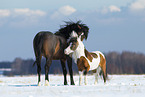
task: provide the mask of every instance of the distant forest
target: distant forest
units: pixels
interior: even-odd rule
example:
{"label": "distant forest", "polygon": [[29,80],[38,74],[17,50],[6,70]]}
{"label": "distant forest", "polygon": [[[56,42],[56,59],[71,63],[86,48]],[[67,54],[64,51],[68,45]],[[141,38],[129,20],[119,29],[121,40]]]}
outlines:
{"label": "distant forest", "polygon": [[[140,53],[128,52],[126,51],[121,53],[115,52],[104,53],[107,61],[107,70],[108,74],[145,74],[145,55]],[[16,58],[13,62],[0,62],[0,68],[11,68],[11,71],[7,71],[3,72],[3,74],[8,76],[19,75],[30,75],[37,74],[37,65],[33,66],[35,67],[32,66],[34,61],[35,60],[31,59],[24,60],[20,58]],[[62,70],[61,65],[59,60],[56,60],[52,62],[50,69],[50,74],[62,74]],[[78,74],[78,72],[77,65],[73,63],[73,70],[74,74]],[[42,59],[41,65],[42,69],[42,73],[44,74],[45,70],[44,72],[45,59]],[[68,67],[67,70],[67,71],[69,75]]]}

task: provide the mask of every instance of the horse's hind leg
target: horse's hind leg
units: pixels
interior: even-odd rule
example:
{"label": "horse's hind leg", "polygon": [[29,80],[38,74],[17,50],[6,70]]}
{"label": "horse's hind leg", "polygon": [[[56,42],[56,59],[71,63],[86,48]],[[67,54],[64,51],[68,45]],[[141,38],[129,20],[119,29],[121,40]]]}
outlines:
{"label": "horse's hind leg", "polygon": [[106,61],[105,57],[103,57],[100,53],[101,63],[100,61],[100,66],[102,70],[103,74],[104,83],[106,83],[106,76],[107,78],[106,69]]}
{"label": "horse's hind leg", "polygon": [[104,83],[106,83],[106,75],[107,77],[106,72],[106,67],[104,68],[102,68],[103,74]]}
{"label": "horse's hind leg", "polygon": [[68,56],[67,57],[67,62],[69,70],[70,77],[71,83],[71,85],[75,85],[73,78],[73,74],[72,65],[72,58]]}
{"label": "horse's hind leg", "polygon": [[64,80],[64,85],[67,85],[67,77],[66,79],[67,72],[66,68],[65,63],[66,60],[59,60],[61,61],[61,65],[63,70]]}
{"label": "horse's hind leg", "polygon": [[101,66],[102,71],[103,75],[104,83],[106,83],[106,76],[107,78],[106,71],[106,63],[104,63],[103,66]]}
{"label": "horse's hind leg", "polygon": [[49,79],[48,75],[50,66],[52,62],[52,59],[50,58],[46,58],[45,71],[45,86],[49,86]]}
{"label": "horse's hind leg", "polygon": [[95,86],[98,82],[98,76],[101,70],[101,69],[100,65],[99,67],[97,67],[95,75],[95,84],[94,82]]}
{"label": "horse's hind leg", "polygon": [[41,81],[40,77],[41,73],[41,56],[36,58],[37,66],[38,79],[38,86],[41,86],[40,80]]}

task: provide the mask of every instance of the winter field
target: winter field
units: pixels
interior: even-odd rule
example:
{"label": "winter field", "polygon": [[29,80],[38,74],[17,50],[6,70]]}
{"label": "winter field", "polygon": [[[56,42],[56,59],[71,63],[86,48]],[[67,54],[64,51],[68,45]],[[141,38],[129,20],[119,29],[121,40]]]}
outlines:
{"label": "winter field", "polygon": [[78,84],[79,80],[78,82],[79,77],[78,76],[74,76],[75,84],[77,85],[71,87],[69,79],[69,75],[67,76],[69,85],[65,86],[63,84],[63,76],[61,75],[49,75],[50,79],[50,86],[44,86],[44,75],[41,76],[42,82],[42,86],[37,86],[37,76],[35,75],[32,76],[18,76],[10,77],[0,76],[0,97],[145,97],[145,75],[109,75],[109,79],[106,84],[104,84],[102,78],[99,78],[98,83],[97,85],[94,85],[94,76],[92,75],[90,75],[87,77],[88,81],[88,85],[84,85],[80,86]]}

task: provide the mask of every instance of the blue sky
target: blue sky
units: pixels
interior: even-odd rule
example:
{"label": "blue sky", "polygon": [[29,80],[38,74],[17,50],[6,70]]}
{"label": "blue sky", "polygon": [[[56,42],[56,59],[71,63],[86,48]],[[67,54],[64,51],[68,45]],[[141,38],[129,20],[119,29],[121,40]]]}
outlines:
{"label": "blue sky", "polygon": [[0,61],[13,61],[16,57],[20,57],[24,59],[35,58],[34,56],[32,44],[33,39],[37,32],[44,30],[50,31],[54,33],[56,31],[60,28],[60,25],[64,25],[64,21],[74,20],[73,21],[81,20],[90,27],[90,31],[89,36],[87,41],[83,41],[86,47],[89,51],[99,50],[103,52],[118,51],[116,52],[129,51],[143,53],[145,54],[145,48],[144,44],[145,40],[144,35],[145,37],[145,0],[51,0],[1,0],[0,3]]}

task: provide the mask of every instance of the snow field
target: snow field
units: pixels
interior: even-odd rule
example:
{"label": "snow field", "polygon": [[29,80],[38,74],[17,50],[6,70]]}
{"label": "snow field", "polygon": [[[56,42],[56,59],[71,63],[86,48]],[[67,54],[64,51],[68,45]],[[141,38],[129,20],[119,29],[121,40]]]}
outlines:
{"label": "snow field", "polygon": [[10,77],[0,76],[0,97],[90,97],[88,96],[93,97],[144,97],[145,93],[145,75],[109,75],[109,79],[106,84],[103,83],[103,79],[101,78],[99,78],[98,83],[97,85],[94,85],[94,76],[92,75],[87,76],[88,84],[89,85],[85,85],[79,86],[79,76],[74,76],[75,86],[71,86],[70,83],[69,75],[67,76],[68,84],[69,85],[64,86],[63,83],[63,76],[61,75],[49,75],[50,81],[50,86],[44,86],[45,82],[45,78],[43,74],[41,77],[41,82],[42,86],[37,86],[37,75],[32,75],[34,76],[18,76]]}

